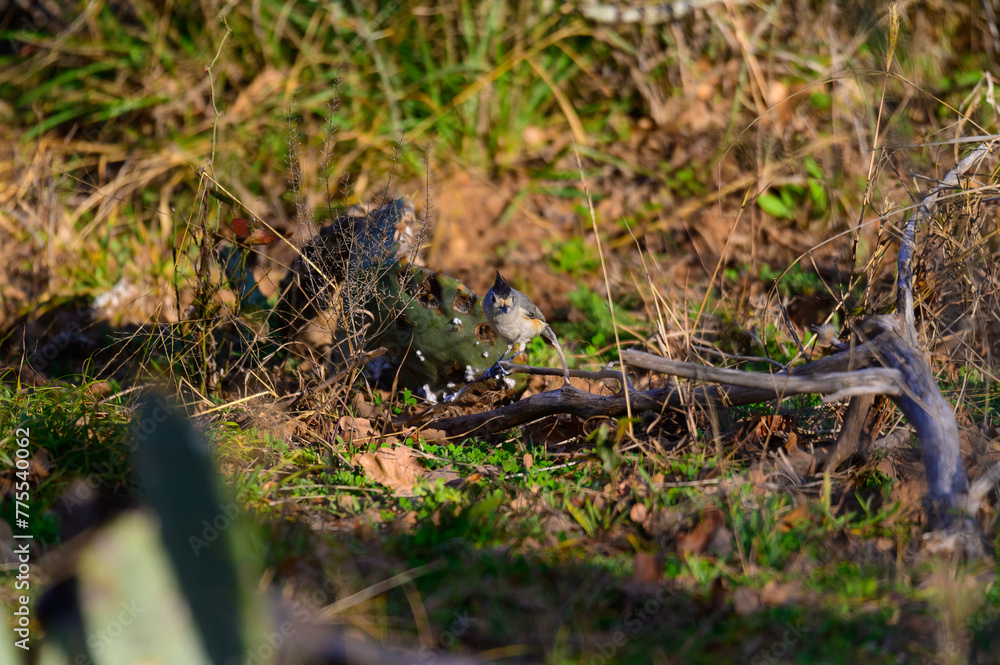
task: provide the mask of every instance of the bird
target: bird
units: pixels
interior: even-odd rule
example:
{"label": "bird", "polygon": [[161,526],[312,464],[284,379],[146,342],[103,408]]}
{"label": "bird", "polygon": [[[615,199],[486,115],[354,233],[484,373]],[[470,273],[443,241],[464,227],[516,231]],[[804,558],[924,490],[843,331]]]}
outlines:
{"label": "bird", "polygon": [[563,365],[565,383],[569,384],[569,371],[565,357],[554,331],[546,322],[543,314],[524,293],[511,287],[497,270],[495,283],[487,293],[483,301],[483,309],[488,325],[508,344],[507,349],[496,361],[497,365],[509,355],[512,349],[516,349],[515,356],[524,351],[525,347],[535,336],[542,335],[555,346]]}

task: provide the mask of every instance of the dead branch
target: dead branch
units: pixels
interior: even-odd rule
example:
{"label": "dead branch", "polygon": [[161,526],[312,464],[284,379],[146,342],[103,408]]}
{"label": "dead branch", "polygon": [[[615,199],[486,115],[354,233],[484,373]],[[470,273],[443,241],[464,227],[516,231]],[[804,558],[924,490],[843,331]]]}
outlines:
{"label": "dead branch", "polygon": [[[630,393],[633,413],[682,406],[687,403],[727,406],[755,403],[807,393],[840,393],[858,390],[880,393],[886,391],[901,392],[895,382],[900,378],[895,371],[876,368],[853,372],[815,373],[804,377],[783,375],[779,382],[769,376],[731,370],[720,370],[690,363],[678,363],[684,373],[699,373],[703,370],[723,371],[725,378],[690,377],[729,383],[736,388],[700,387],[685,392],[678,386]],[[602,396],[566,386],[560,389],[537,394],[492,411],[433,420],[433,427],[454,435],[476,432],[489,434],[515,427],[545,416],[567,414],[583,418],[600,417],[619,417],[627,412],[624,394]],[[652,362],[665,359],[630,350],[623,352],[623,359],[630,364],[635,360]],[[730,372],[739,376],[731,377]]]}
{"label": "dead branch", "polygon": [[864,432],[864,426],[869,412],[875,401],[875,395],[869,394],[852,397],[849,401],[835,447],[823,464],[824,469],[831,472],[835,471],[840,464],[854,455],[859,449]]}
{"label": "dead branch", "polygon": [[915,329],[900,315],[877,317],[884,330],[876,337],[880,365],[897,369],[903,374],[904,393],[893,398],[918,436],[928,484],[927,508],[932,527],[936,529],[951,524],[955,509],[965,512],[968,489],[968,482],[960,453],[958,425],[951,406],[942,395],[924,354],[918,344]]}
{"label": "dead branch", "polygon": [[[453,406],[467,393],[475,386],[484,381],[493,377],[495,367],[491,367],[474,380],[446,399],[444,403],[432,405],[420,412],[400,421],[400,426],[410,426],[414,423],[423,422],[432,414],[436,413],[449,406]],[[633,390],[626,373],[622,370],[616,370],[609,364],[597,371],[573,369],[568,371],[568,376],[593,380],[598,380],[610,378],[618,381],[620,386],[624,383],[628,385],[629,389]],[[500,368],[508,374],[519,373],[547,376],[566,376],[566,371],[554,368],[522,365],[504,361],[499,363]]]}
{"label": "dead branch", "polygon": [[955,511],[969,511],[969,485],[960,454],[957,422],[951,407],[942,395],[919,344],[915,323],[913,287],[913,257],[916,246],[917,227],[931,218],[945,193],[962,189],[962,182],[974,171],[993,170],[1000,155],[998,141],[992,138],[981,143],[924,196],[916,210],[905,225],[897,258],[897,317],[885,317],[886,328],[881,337],[881,365],[900,369],[906,378],[907,393],[894,399],[917,433],[929,487],[927,506],[932,526],[938,528],[950,524]]}
{"label": "dead branch", "polygon": [[[629,391],[634,390],[624,370],[614,369],[610,364],[596,371],[575,369],[569,370],[569,376],[591,380],[613,379],[619,382],[619,386],[628,385]],[[565,372],[557,368],[532,366],[504,362],[500,365],[509,373],[520,373],[545,376],[564,376]]]}
{"label": "dead branch", "polygon": [[675,376],[741,387],[773,391],[773,397],[779,398],[795,394],[813,393],[820,394],[876,394],[899,395],[902,391],[899,382],[902,376],[896,370],[872,369],[854,372],[822,372],[801,376],[786,372],[767,374],[720,368],[667,359],[640,351],[628,349],[622,351],[622,359],[628,365]]}
{"label": "dead branch", "polygon": [[[472,433],[491,434],[521,425],[544,416],[567,414],[585,418],[598,417],[619,417],[627,412],[624,395],[599,396],[574,388],[564,387],[558,390],[537,394],[506,406],[488,412],[428,420],[445,405],[437,405],[406,420],[404,425],[411,426],[425,422],[454,436]],[[630,391],[633,412],[683,407],[687,404],[727,406],[745,405],[798,394],[793,389],[777,390],[765,375],[764,380],[768,382],[764,387],[726,387],[705,386],[684,392],[677,386],[645,391]],[[870,343],[863,342],[846,351],[840,352],[793,369],[790,374],[796,377],[842,372],[870,362],[875,356]],[[689,363],[682,363],[688,373],[717,369]],[[845,387],[833,385],[828,392],[835,392]],[[750,373],[735,371],[736,375],[749,377]],[[623,357],[633,352],[625,349]],[[562,374],[557,370],[552,369],[553,374]]]}

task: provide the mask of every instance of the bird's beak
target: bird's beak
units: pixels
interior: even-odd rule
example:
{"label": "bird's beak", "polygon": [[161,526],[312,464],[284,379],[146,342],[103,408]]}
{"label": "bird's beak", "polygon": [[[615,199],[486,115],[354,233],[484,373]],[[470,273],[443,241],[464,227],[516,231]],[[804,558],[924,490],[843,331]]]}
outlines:
{"label": "bird's beak", "polygon": [[508,305],[503,305],[502,308],[501,308],[504,314],[507,314],[509,309]]}

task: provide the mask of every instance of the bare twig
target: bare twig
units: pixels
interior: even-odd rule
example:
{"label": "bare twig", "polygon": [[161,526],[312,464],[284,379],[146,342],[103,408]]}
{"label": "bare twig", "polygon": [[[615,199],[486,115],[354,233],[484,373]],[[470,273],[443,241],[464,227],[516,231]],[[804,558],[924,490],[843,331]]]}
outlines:
{"label": "bare twig", "polygon": [[631,384],[624,370],[616,370],[609,365],[597,371],[592,371],[575,369],[571,370],[523,365],[506,362],[500,362],[484,372],[474,380],[449,397],[446,402],[432,405],[424,410],[401,421],[400,425],[407,426],[412,423],[421,422],[434,413],[439,412],[446,407],[456,405],[461,398],[475,386],[488,379],[493,378],[498,365],[506,373],[520,373],[547,376],[566,376],[568,371],[568,376],[593,380],[599,380],[609,378],[617,380],[630,388]]}
{"label": "bare twig", "polygon": [[[620,385],[633,389],[632,385],[624,370],[614,369],[610,364],[596,371],[575,369],[568,370],[570,377],[574,377],[592,380],[611,379],[617,380]],[[564,376],[564,371],[557,368],[532,366],[510,363],[505,361],[499,364],[509,373],[520,373],[545,376]]]}
{"label": "bare twig", "polygon": [[632,366],[652,370],[675,376],[763,390],[772,390],[775,397],[805,393],[834,394],[850,391],[854,394],[877,394],[900,395],[902,391],[898,383],[902,376],[896,370],[875,368],[854,372],[819,373],[808,376],[799,376],[785,372],[766,374],[719,368],[667,359],[631,349],[622,351],[623,361]]}

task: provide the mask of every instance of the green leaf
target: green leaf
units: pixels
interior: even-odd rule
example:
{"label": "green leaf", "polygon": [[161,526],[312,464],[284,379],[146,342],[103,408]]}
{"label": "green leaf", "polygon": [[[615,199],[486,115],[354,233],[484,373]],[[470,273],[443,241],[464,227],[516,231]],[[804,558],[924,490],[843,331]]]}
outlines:
{"label": "green leaf", "polygon": [[785,203],[778,197],[770,193],[766,193],[759,196],[757,200],[758,205],[763,211],[776,218],[793,219],[793,213]]}
{"label": "green leaf", "polygon": [[804,160],[804,165],[808,173],[814,178],[821,180],[825,177],[821,168],[813,157],[807,156]]}
{"label": "green leaf", "polygon": [[133,426],[137,441],[134,458],[141,496],[157,515],[162,540],[181,591],[186,598],[210,661],[218,665],[240,661],[248,646],[245,635],[253,634],[249,624],[260,619],[251,590],[251,564],[239,524],[240,508],[221,488],[207,444],[182,413],[160,398],[151,396],[146,398]]}
{"label": "green leaf", "polygon": [[79,561],[79,601],[89,648],[97,661],[105,665],[127,665],[140,662],[169,662],[208,665],[212,663],[195,620],[199,613],[187,611],[191,598],[186,598],[160,536],[160,520],[148,513],[135,511],[126,514],[99,532],[82,552]]}
{"label": "green leaf", "polygon": [[822,184],[818,181],[810,178],[809,185],[810,197],[817,212],[821,213],[826,211],[828,205],[828,201],[826,191]]}
{"label": "green leaf", "polygon": [[210,196],[214,198],[235,208],[238,208],[239,206],[235,199],[228,195],[216,189],[209,189],[208,192]]}

